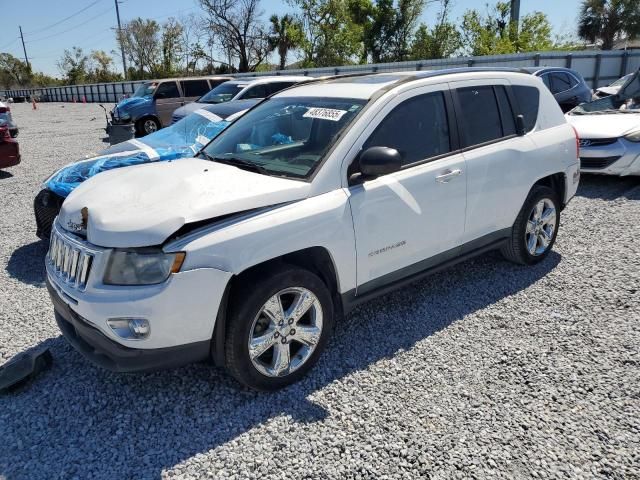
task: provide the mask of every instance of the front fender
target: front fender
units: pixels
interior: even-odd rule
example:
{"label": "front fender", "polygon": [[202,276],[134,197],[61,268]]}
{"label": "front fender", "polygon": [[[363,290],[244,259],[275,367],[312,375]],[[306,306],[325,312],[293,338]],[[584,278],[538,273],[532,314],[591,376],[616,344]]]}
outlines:
{"label": "front fender", "polygon": [[340,189],[331,192],[288,204],[254,215],[249,215],[229,224],[224,222],[203,228],[166,245],[165,251],[183,251],[187,253],[183,269],[216,268],[238,275],[250,268],[291,253],[315,247],[324,248],[333,260],[339,293],[343,293],[356,287],[356,260],[355,239],[347,192]]}

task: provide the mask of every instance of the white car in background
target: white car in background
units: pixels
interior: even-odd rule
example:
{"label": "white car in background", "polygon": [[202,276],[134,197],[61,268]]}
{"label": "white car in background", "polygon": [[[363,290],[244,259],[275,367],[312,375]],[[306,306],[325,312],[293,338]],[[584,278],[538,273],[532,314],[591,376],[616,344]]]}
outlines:
{"label": "white car in background", "polygon": [[249,77],[231,80],[219,85],[193,102],[185,105],[175,110],[172,116],[172,123],[174,123],[196,110],[203,108],[209,105],[223,103],[230,101],[250,99],[260,99],[265,98],[279,91],[299,83],[313,80],[313,77],[304,76],[282,75],[276,76]]}
{"label": "white car in background", "polygon": [[600,99],[593,102],[576,107],[566,115],[567,120],[576,130],[579,136],[581,172],[624,176],[631,175],[640,175],[640,76],[638,72],[628,78],[617,94]]}
{"label": "white car in background", "polygon": [[594,93],[594,100],[617,94],[622,86],[633,74],[632,73],[622,77],[614,82],[607,86],[597,88]]}
{"label": "white car in background", "polygon": [[405,72],[327,79],[290,88],[263,101],[232,123],[194,158],[111,170],[86,180],[68,196],[55,223],[46,264],[48,285],[58,323],[66,339],[92,362],[115,371],[148,370],[211,358],[244,384],[260,390],[275,390],[297,381],[314,365],[331,335],[334,323],[355,305],[452,264],[496,248],[508,259],[527,266],[543,261],[554,246],[562,210],[576,192],[579,179],[576,137],[552,94],[539,79],[512,69],[458,69],[429,72]]}

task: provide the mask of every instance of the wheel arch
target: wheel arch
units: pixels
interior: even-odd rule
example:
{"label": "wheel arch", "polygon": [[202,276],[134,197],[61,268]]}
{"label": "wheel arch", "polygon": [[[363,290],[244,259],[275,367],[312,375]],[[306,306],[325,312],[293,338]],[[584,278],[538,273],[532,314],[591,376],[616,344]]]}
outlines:
{"label": "wheel arch", "polygon": [[314,246],[291,252],[281,256],[267,260],[247,268],[241,272],[233,275],[227,285],[217,315],[211,344],[211,356],[216,366],[224,366],[225,353],[224,349],[226,333],[228,305],[234,294],[239,291],[241,286],[263,275],[268,275],[270,270],[275,266],[290,265],[299,267],[310,271],[320,277],[331,293],[336,319],[341,318],[343,314],[342,302],[339,291],[339,279],[335,263],[328,249],[320,246]]}
{"label": "wheel arch", "polygon": [[529,192],[529,194],[534,187],[539,185],[548,187],[555,191],[558,196],[562,210],[566,205],[566,189],[567,183],[566,174],[563,172],[558,172],[541,178],[534,183]]}

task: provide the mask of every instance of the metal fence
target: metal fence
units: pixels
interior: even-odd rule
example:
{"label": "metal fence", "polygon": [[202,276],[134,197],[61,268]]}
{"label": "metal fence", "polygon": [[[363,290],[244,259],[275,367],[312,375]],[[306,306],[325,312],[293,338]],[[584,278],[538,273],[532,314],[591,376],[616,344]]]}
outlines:
{"label": "metal fence", "polygon": [[[300,75],[317,76],[353,73],[428,70],[435,70],[447,68],[481,66],[486,67],[514,67],[543,66],[571,68],[579,72],[592,87],[596,88],[608,84],[624,75],[640,68],[640,51],[590,51],[568,52],[548,52],[454,58],[387,63],[304,69],[295,69],[282,71],[238,74],[232,76],[236,78],[251,76],[280,75]],[[0,90],[0,97],[26,97],[37,96],[41,101],[58,102],[116,102],[126,95],[131,95],[142,81],[124,82],[10,90]]]}

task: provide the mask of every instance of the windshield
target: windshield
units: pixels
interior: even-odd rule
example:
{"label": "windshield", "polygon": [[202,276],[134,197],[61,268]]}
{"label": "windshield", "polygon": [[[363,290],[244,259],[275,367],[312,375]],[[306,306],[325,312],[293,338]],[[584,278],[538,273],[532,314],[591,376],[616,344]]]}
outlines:
{"label": "windshield", "polygon": [[153,95],[154,92],[158,84],[151,82],[145,82],[138,87],[133,94],[132,97],[144,97]]}
{"label": "windshield", "polygon": [[626,76],[619,80],[624,80],[624,81],[617,94],[609,96],[587,103],[582,104],[570,111],[569,115],[586,115],[609,114],[627,114],[632,113],[636,114],[640,113],[640,71],[637,72]]}
{"label": "windshield", "polygon": [[219,85],[209,92],[201,97],[196,101],[199,103],[209,103],[214,104],[223,103],[232,100],[240,91],[246,87],[246,84],[239,84],[230,82],[226,82]]}
{"label": "windshield", "polygon": [[251,166],[263,173],[294,178],[308,178],[319,164],[345,128],[362,109],[366,101],[359,99],[304,97],[274,98],[263,102],[234,123],[221,135],[216,138],[203,150],[203,154],[208,158],[226,163],[235,163],[244,167]]}

